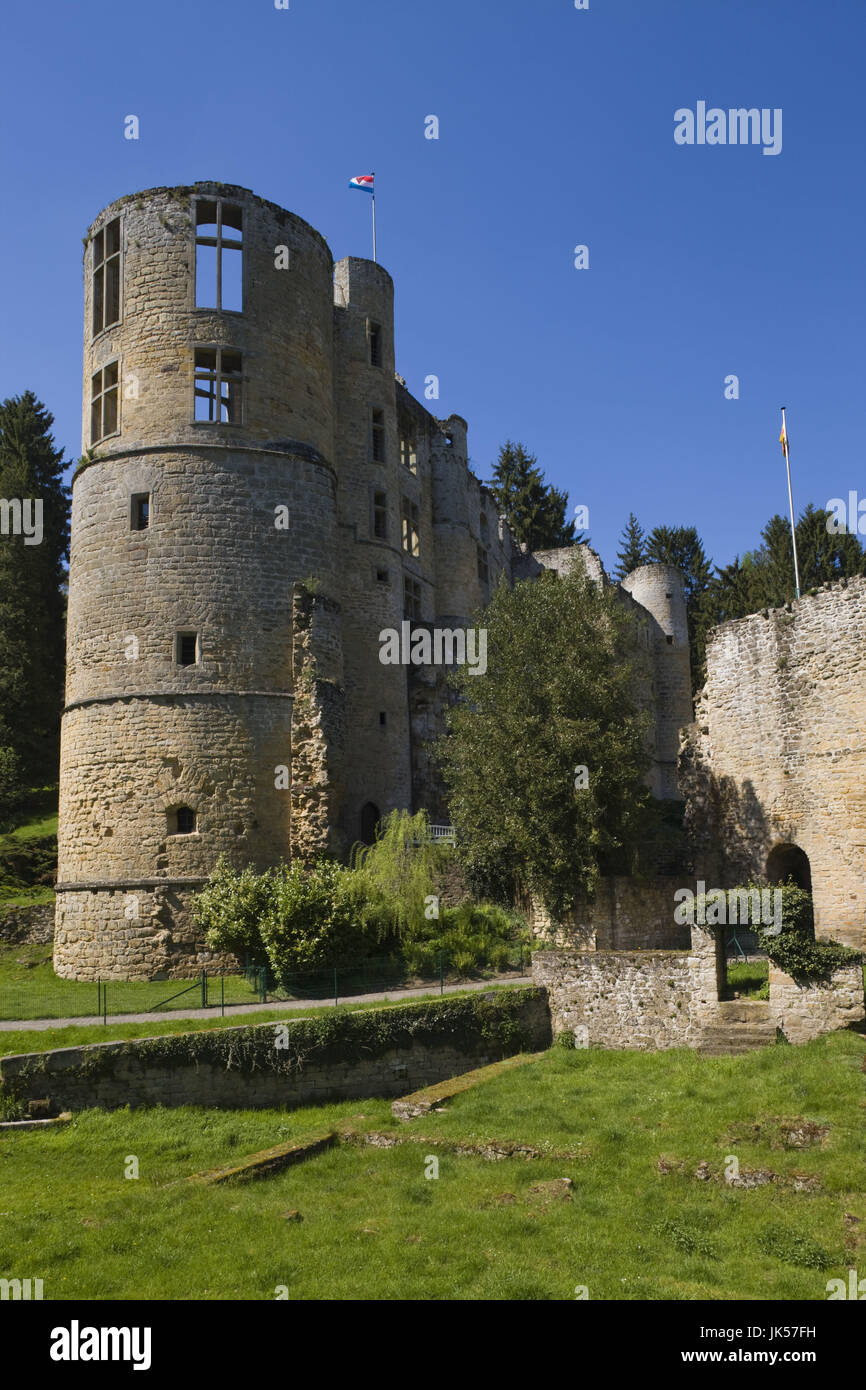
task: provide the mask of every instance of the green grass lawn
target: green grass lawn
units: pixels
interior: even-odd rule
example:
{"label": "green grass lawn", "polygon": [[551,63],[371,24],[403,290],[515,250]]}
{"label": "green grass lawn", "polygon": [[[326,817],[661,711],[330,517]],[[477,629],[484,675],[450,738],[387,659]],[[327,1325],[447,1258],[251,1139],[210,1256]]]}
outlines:
{"label": "green grass lawn", "polygon": [[[61,1048],[133,1038],[161,1036],[167,1034],[195,1032],[226,1027],[256,1025],[260,1023],[289,1021],[320,1015],[404,1006],[406,998],[396,998],[389,1002],[377,1001],[314,1008],[305,1008],[289,1012],[279,1005],[253,1013],[237,1011],[225,1016],[200,1019],[168,1018],[160,1019],[158,1015],[144,1023],[119,1023],[108,1019],[106,1024],[67,1025],[53,1028],[0,1031],[0,1057],[22,1052],[39,1052]],[[413,996],[411,1002],[419,1003],[440,998],[438,993]],[[447,997],[458,997],[471,991],[455,991]],[[503,985],[494,988],[507,989],[513,986]]]}
{"label": "green grass lawn", "polygon": [[[99,1012],[97,984],[60,979],[53,973],[51,945],[4,945],[0,946],[0,1019],[55,1018],[94,1015]],[[109,981],[106,986],[108,1013],[138,1012],[150,1009],[162,1001],[178,994],[195,981]],[[225,1003],[255,1004],[258,997],[252,985],[241,976],[225,977]],[[172,1000],[168,1008],[201,1008],[201,994],[197,984],[194,989]],[[218,1010],[220,998],[219,980],[210,982],[209,1002]]]}
{"label": "green grass lawn", "polygon": [[21,823],[0,836],[0,913],[5,907],[28,906],[54,901],[54,892],[50,883],[38,882],[41,877],[56,872],[57,787],[34,790],[21,814]]}
{"label": "green grass lawn", "polygon": [[769,996],[769,963],[767,959],[759,959],[743,962],[729,959],[727,963],[727,984],[730,997],[736,992],[743,999],[767,1000]]}
{"label": "green grass lawn", "polygon": [[[734,1058],[702,1058],[687,1049],[655,1054],[553,1049],[542,1058],[462,1094],[437,1113],[398,1127],[387,1103],[375,1100],[283,1113],[180,1109],[82,1113],[65,1129],[0,1135],[2,1276],[43,1277],[47,1299],[272,1299],[283,1284],[290,1299],[569,1300],[585,1285],[591,1300],[826,1299],[826,1280],[866,1266],[866,1129],[863,1122],[866,1039],[846,1031],[801,1047],[777,1046]],[[363,1129],[392,1128],[450,1140],[508,1139],[572,1150],[577,1158],[487,1161],[439,1152],[439,1179],[425,1179],[428,1143],[382,1148],[341,1147],[269,1179],[222,1187],[196,1188],[182,1179],[284,1141],[299,1139],[351,1118]],[[721,1174],[733,1155],[744,1170],[770,1169],[780,1181],[748,1191],[727,1186]],[[804,1149],[785,1147],[786,1123],[805,1119],[826,1128],[821,1142]],[[797,1192],[789,1184],[797,1173],[817,1180],[817,1189]],[[139,1180],[123,1178],[131,1154],[139,1159]],[[704,1182],[693,1175],[704,1161],[711,1176]],[[571,1179],[570,1197],[561,1197],[563,1176]]]}

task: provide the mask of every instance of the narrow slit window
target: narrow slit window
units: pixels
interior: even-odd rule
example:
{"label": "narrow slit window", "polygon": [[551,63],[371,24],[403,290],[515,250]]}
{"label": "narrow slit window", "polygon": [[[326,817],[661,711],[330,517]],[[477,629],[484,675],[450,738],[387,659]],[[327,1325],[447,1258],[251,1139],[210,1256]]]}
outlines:
{"label": "narrow slit window", "polygon": [[242,355],[238,352],[221,348],[197,348],[195,352],[194,395],[194,419],[198,422],[240,424],[242,417]]}
{"label": "narrow slit window", "polygon": [[110,221],[93,239],[92,264],[92,332],[93,336],[120,320],[120,259],[121,255],[120,218]]}
{"label": "narrow slit window", "polygon": [[119,363],[116,361],[107,365],[92,376],[91,387],[91,445],[109,436],[118,432],[119,408]]}
{"label": "narrow slit window", "polygon": [[198,199],[196,203],[196,247],[195,300],[196,306],[239,312],[243,310],[243,212],[241,207],[222,200]]}
{"label": "narrow slit window", "polygon": [[409,437],[405,437],[401,439],[401,463],[405,467],[413,474],[417,474],[417,445],[415,440]]}
{"label": "narrow slit window", "polygon": [[371,413],[371,454],[373,462],[386,462],[385,433],[385,415],[383,409],[373,409]]}
{"label": "narrow slit window", "polygon": [[145,493],[133,494],[131,509],[131,529],[135,531],[143,531],[149,529],[150,523],[150,493]]}
{"label": "narrow slit window", "polygon": [[176,634],[176,663],[180,666],[189,666],[197,664],[199,653],[198,634],[193,631],[181,631]]}
{"label": "narrow slit window", "polygon": [[405,552],[415,558],[419,557],[420,552],[419,529],[419,509],[417,505],[405,496],[402,501],[402,547]]}
{"label": "narrow slit window", "polygon": [[368,320],[368,334],[370,365],[381,368],[383,364],[382,341],[382,331],[380,325]]}
{"label": "narrow slit window", "polygon": [[484,585],[489,584],[489,564],[487,552],[483,546],[477,546],[477,560],[478,578]]}
{"label": "narrow slit window", "polygon": [[408,620],[421,621],[421,583],[407,574],[404,578],[404,618]]}
{"label": "narrow slit window", "polygon": [[373,532],[375,537],[382,540],[387,540],[388,532],[387,497],[385,492],[375,491],[373,497]]}

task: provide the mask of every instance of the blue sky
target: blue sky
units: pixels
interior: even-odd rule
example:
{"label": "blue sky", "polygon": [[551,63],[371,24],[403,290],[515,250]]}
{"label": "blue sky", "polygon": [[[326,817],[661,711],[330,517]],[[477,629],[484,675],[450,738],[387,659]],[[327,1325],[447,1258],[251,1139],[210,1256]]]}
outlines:
{"label": "blue sky", "polygon": [[[0,395],[34,389],[56,415],[56,437],[73,458],[80,452],[82,295],[80,238],[103,205],[128,191],[207,178],[240,183],[300,214],[325,235],[335,256],[370,254],[370,199],[346,188],[350,176],[376,170],[380,258],[397,283],[397,367],[418,397],[430,372],[441,379],[440,417],[455,411],[469,419],[471,466],[485,480],[503,440],[517,438],[535,453],[549,478],[590,510],[590,537],[610,567],[629,510],[644,524],[695,524],[717,564],[754,545],[767,516],[788,507],[778,407],[787,404],[796,505],[866,489],[861,423],[864,370],[864,228],[862,56],[866,42],[866,9],[859,0],[714,0],[591,0],[585,12],[566,0],[299,0],[279,12],[271,0],[150,0],[126,6],[49,2],[11,7],[5,16],[0,128],[6,213],[0,222],[5,330],[0,339]],[[675,110],[711,106],[783,109],[782,153],[767,157],[759,146],[679,146],[673,141]],[[139,116],[140,140],[124,140],[124,117]],[[425,116],[439,116],[440,140],[424,139]],[[589,246],[589,270],[573,268],[577,244]],[[723,397],[728,374],[739,376],[739,400]]]}

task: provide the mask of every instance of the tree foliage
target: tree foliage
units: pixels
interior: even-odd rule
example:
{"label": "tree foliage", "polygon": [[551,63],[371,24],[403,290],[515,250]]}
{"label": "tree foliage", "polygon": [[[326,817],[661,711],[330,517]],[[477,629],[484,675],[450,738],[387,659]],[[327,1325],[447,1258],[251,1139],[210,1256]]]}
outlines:
{"label": "tree foliage", "polygon": [[646,563],[646,536],[634,513],[630,513],[620,538],[621,549],[617,553],[617,564],[614,575],[621,580]]}
{"label": "tree foliage", "polygon": [[65,613],[64,579],[69,537],[69,489],[61,482],[65,463],[50,434],[53,418],[32,392],[0,402],[0,500],[42,503],[42,535],[39,543],[26,544],[24,534],[0,534],[0,822],[7,821],[29,788],[56,782],[59,753],[59,732],[64,682]]}
{"label": "tree foliage", "polygon": [[488,643],[488,666],[484,676],[459,667],[453,679],[458,699],[449,712],[448,733],[437,748],[457,832],[458,852],[473,888],[507,901],[514,890],[534,892],[557,917],[582,893],[594,891],[606,861],[634,850],[644,826],[648,797],[644,782],[649,760],[645,751],[646,715],[637,709],[632,695],[638,681],[632,623],[615,589],[599,589],[578,568],[559,580],[552,574],[497,590],[483,617]]}
{"label": "tree foliage", "polygon": [[528,452],[522,444],[507,441],[500,451],[489,488],[501,513],[505,516],[517,541],[531,551],[568,547],[576,543],[574,522],[566,522],[567,494],[546,483],[536,457]]}

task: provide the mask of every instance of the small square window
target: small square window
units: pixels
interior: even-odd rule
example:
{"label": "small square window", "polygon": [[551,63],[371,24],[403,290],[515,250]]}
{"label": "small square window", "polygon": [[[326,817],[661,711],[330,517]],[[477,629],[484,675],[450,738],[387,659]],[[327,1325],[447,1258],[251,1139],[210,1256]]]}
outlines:
{"label": "small square window", "polygon": [[389,578],[389,571],[385,568],[377,568],[375,572],[377,582],[383,584],[388,585],[390,581]]}
{"label": "small square window", "polygon": [[142,531],[148,529],[150,524],[150,493],[141,493],[132,495],[131,504],[131,529],[135,531]]}
{"label": "small square window", "polygon": [[198,647],[198,633],[190,631],[181,631],[176,634],[176,663],[180,666],[188,666],[197,664],[199,658]]}
{"label": "small square window", "polygon": [[180,806],[169,812],[169,834],[182,835],[187,835],[195,833],[196,827],[196,812],[188,806]]}

